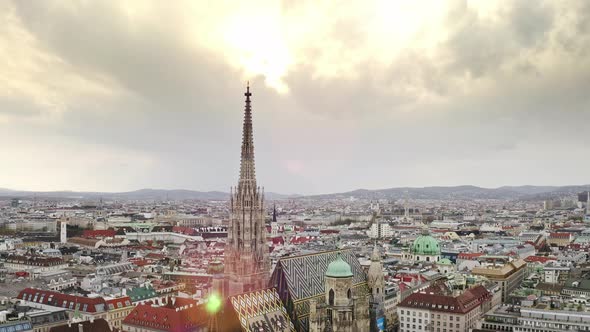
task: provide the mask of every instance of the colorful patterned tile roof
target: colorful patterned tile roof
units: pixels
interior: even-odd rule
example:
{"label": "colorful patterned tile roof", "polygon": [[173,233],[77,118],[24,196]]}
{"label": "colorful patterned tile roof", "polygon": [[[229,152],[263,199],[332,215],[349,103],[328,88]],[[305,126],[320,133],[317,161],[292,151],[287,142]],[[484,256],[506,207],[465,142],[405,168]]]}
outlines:
{"label": "colorful patterned tile roof", "polygon": [[275,288],[273,288],[232,296],[228,300],[232,308],[235,312],[240,323],[242,330],[246,332],[263,331],[273,332],[284,331],[295,331],[295,328]]}

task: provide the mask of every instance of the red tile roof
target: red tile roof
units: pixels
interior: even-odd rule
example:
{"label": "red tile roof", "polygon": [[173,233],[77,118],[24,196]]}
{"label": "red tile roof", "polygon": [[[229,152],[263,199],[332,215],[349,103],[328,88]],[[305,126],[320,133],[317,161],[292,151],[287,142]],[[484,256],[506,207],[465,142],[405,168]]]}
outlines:
{"label": "red tile roof", "polygon": [[32,256],[10,255],[6,257],[6,262],[11,263],[27,265],[36,266],[53,266],[58,265],[65,264],[62,258],[60,257]]}
{"label": "red tile roof", "polygon": [[68,310],[75,310],[77,306],[81,312],[94,313],[107,311],[106,302],[102,297],[91,298],[82,296],[77,296],[51,291],[32,288],[25,288],[18,294],[17,298],[22,300],[58,307],[64,308]]}
{"label": "red tile roof", "polygon": [[145,257],[149,259],[162,260],[166,258],[166,255],[158,253],[148,253]]}
{"label": "red tile roof", "polygon": [[113,310],[122,308],[127,307],[132,305],[131,300],[128,296],[123,296],[125,297],[113,298],[115,299],[106,300],[108,310]]}
{"label": "red tile roof", "polygon": [[173,226],[172,231],[172,232],[177,233],[188,235],[196,235],[197,233],[198,232],[194,229],[189,227],[179,226]]}
{"label": "red tile roof", "polygon": [[98,238],[113,237],[117,234],[115,230],[84,230],[83,235],[84,238]]}
{"label": "red tile roof", "polygon": [[555,233],[550,233],[550,238],[560,238],[569,239],[571,235],[571,233],[565,233],[553,232]]}
{"label": "red tile roof", "polygon": [[449,312],[461,314],[465,314],[480,306],[483,302],[491,300],[492,295],[482,286],[477,286],[465,291],[460,295],[456,297],[448,295],[442,294],[434,288],[430,287],[423,292],[413,293],[401,302],[398,306],[404,308],[412,308],[429,310],[434,311]]}
{"label": "red tile roof", "polygon": [[77,332],[81,331],[104,332],[110,332],[112,331],[108,323],[105,319],[100,318],[93,321],[94,322],[87,321],[75,323],[70,323],[51,327],[48,332]]}
{"label": "red tile roof", "polygon": [[176,298],[173,305],[171,300],[167,305],[156,307],[145,304],[141,304],[135,307],[127,317],[123,320],[123,324],[128,325],[141,327],[156,331],[177,332],[185,332],[194,331],[206,325],[208,317],[203,307],[197,305],[196,301],[189,299]]}
{"label": "red tile roof", "polygon": [[285,242],[283,237],[282,236],[279,236],[271,238],[271,240],[274,245],[281,244],[281,246]]}
{"label": "red tile roof", "polygon": [[528,256],[528,257],[524,259],[527,263],[536,262],[545,263],[548,261],[552,260],[556,260],[556,259],[551,257],[535,256]]}
{"label": "red tile roof", "polygon": [[139,267],[141,267],[147,265],[152,264],[152,262],[153,261],[142,258],[132,258],[128,260],[133,263],[135,265]]}
{"label": "red tile roof", "polygon": [[290,242],[292,244],[301,244],[306,243],[312,240],[313,238],[314,237],[306,236],[300,236],[302,237],[296,236],[298,237],[293,237]]}
{"label": "red tile roof", "polygon": [[472,260],[485,254],[483,253],[459,253],[458,255],[458,259],[463,259]]}

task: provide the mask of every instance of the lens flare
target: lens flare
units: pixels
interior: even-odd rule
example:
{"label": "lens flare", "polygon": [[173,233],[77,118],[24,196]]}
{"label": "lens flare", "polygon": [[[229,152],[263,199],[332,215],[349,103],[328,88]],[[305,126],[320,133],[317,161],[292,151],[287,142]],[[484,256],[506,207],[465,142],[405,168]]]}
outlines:
{"label": "lens flare", "polygon": [[218,312],[221,307],[221,302],[222,304],[220,297],[216,294],[211,294],[206,305],[206,309],[209,314],[214,314]]}

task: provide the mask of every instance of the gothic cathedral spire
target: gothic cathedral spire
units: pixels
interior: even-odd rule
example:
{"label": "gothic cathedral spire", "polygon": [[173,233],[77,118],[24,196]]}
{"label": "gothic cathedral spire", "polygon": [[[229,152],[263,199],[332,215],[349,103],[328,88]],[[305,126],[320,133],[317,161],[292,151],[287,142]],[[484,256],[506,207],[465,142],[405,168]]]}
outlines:
{"label": "gothic cathedral spire", "polygon": [[255,186],[256,182],[255,174],[254,151],[252,120],[251,99],[252,93],[250,92],[249,81],[245,95],[246,96],[245,105],[243,127],[242,134],[243,132],[242,140],[240,174],[239,185],[247,182]]}
{"label": "gothic cathedral spire", "polygon": [[251,94],[249,84],[245,94],[246,99],[245,103],[241,153],[240,175],[237,187],[232,190],[230,201],[230,219],[228,227],[228,236],[224,254],[225,260],[224,266],[226,281],[223,292],[225,296],[229,296],[267,287],[270,269],[270,262],[268,256],[268,247],[266,241],[266,234],[264,200],[264,194],[262,189],[256,185],[254,156],[253,128],[252,121]]}

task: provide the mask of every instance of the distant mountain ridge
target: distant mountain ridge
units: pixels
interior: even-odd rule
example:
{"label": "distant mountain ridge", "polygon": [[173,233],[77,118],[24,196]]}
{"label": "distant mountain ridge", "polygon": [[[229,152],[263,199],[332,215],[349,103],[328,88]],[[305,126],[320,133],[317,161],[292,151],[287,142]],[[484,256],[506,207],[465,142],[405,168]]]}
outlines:
{"label": "distant mountain ridge", "polygon": [[[550,186],[536,186],[532,185],[514,186],[504,186],[496,188],[486,188],[469,185],[455,186],[405,187],[370,190],[366,189],[359,189],[346,192],[315,195],[299,195],[295,194],[289,195],[271,192],[265,192],[266,198],[270,200],[305,198],[325,199],[346,198],[352,197],[360,199],[430,199],[445,200],[460,199],[464,200],[475,199],[535,200],[552,199],[576,194],[590,189],[590,185]],[[218,191],[201,191],[178,189],[167,190],[163,189],[142,189],[125,192],[87,192],[65,191],[49,191],[45,192],[23,191],[0,188],[0,197],[9,198],[71,199],[98,200],[102,198],[106,200],[153,200],[157,201],[166,200],[225,200],[229,199],[229,193]]]}
{"label": "distant mountain ridge", "polygon": [[[163,200],[225,200],[229,199],[229,193],[218,191],[200,191],[180,189],[174,189],[170,190],[164,189],[142,189],[126,192],[87,192],[65,191],[47,191],[43,192],[27,191],[22,191],[0,188],[0,197],[28,198],[53,199],[74,199],[97,200],[101,199],[110,200],[134,200],[143,201],[154,200],[158,201]],[[265,197],[270,200],[283,199],[299,196],[297,195],[288,195],[270,192],[265,192]]]}
{"label": "distant mountain ridge", "polygon": [[460,186],[442,186],[420,187],[407,187],[380,189],[373,190],[363,189],[340,193],[306,196],[310,198],[342,198],[349,197],[369,199],[399,199],[403,198],[414,199],[487,199],[526,200],[534,200],[558,198],[575,194],[583,191],[590,190],[590,185],[552,186],[535,186],[531,185],[515,186],[504,186],[496,188],[485,188],[469,185],[464,185]]}

